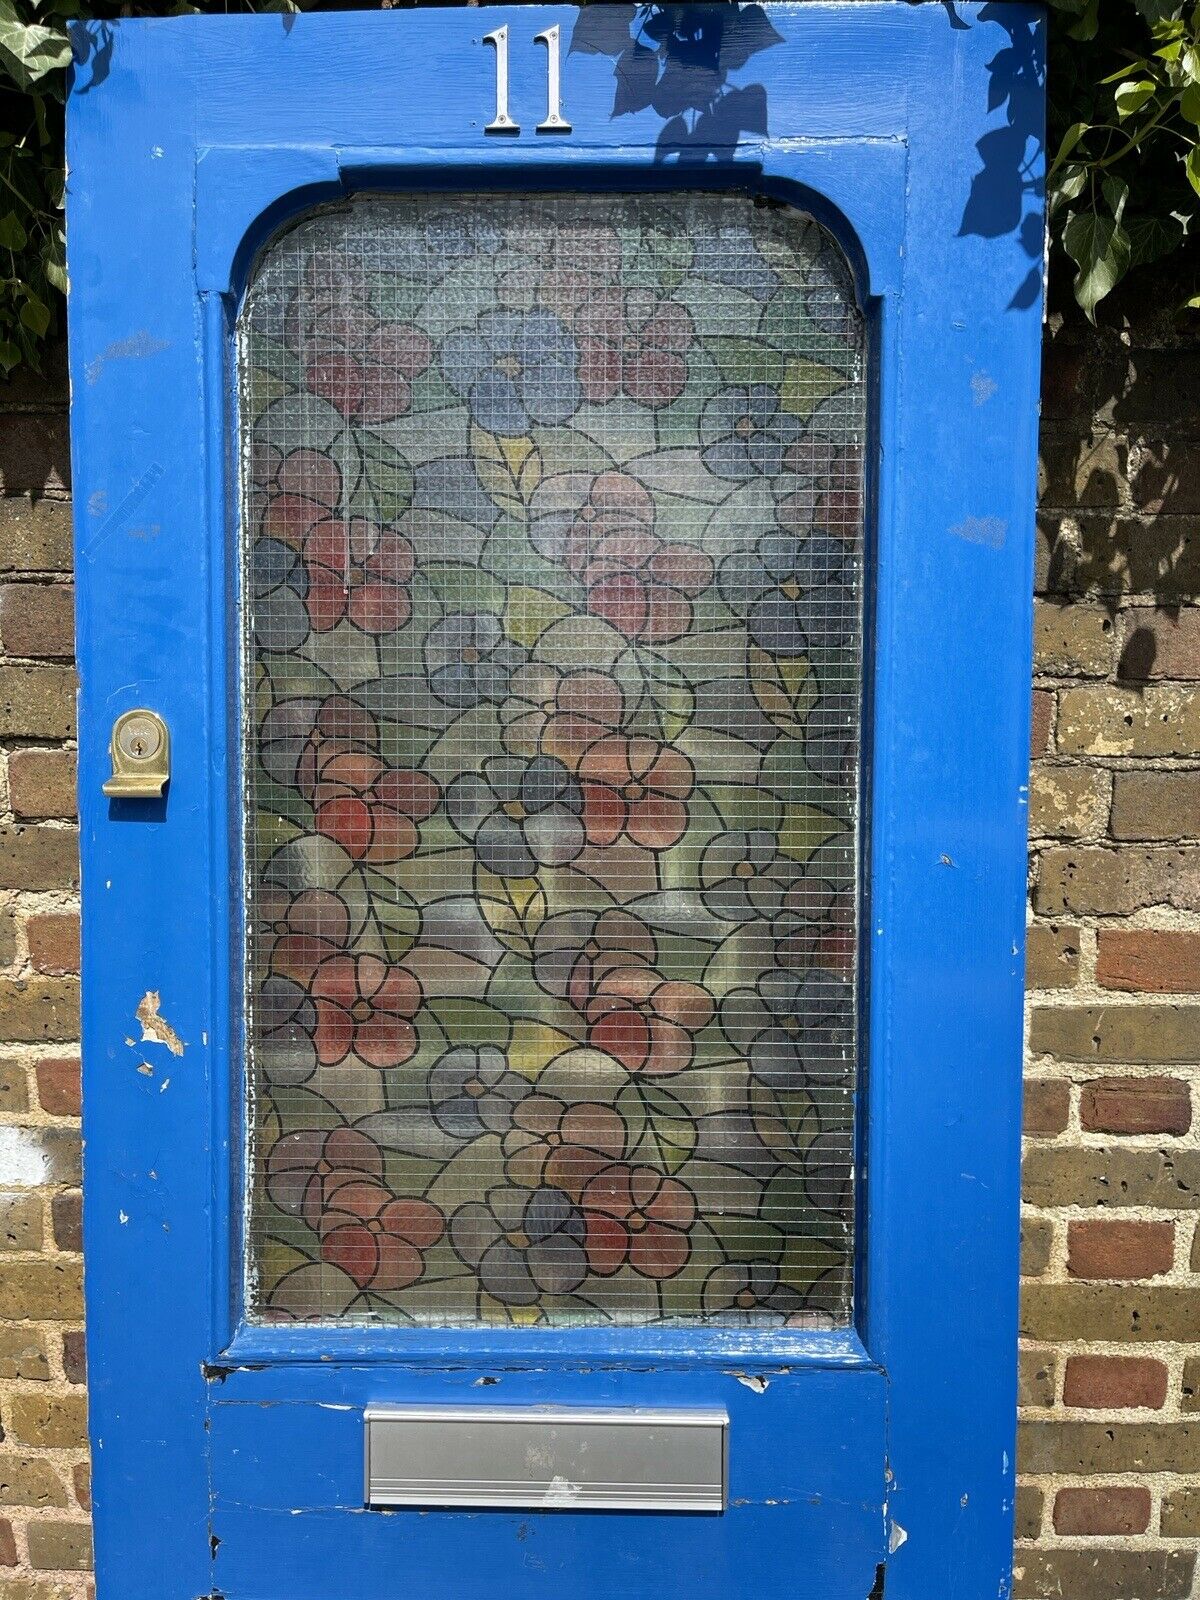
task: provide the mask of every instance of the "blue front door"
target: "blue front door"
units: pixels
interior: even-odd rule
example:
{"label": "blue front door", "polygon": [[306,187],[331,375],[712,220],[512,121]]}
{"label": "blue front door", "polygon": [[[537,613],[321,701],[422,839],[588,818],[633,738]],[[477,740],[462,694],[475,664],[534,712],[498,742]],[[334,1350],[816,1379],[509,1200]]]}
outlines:
{"label": "blue front door", "polygon": [[[1006,115],[1036,176],[1039,37],[1030,15],[952,27],[943,9],[720,6],[508,10],[109,25],[77,36],[70,226],[84,706],[89,1282],[100,1594],[267,1600],[389,1595],[859,1596],[995,1587],[1008,1563],[1025,655],[1030,433],[970,416],[977,367],[1029,403],[1036,369],[1036,298],[999,320],[1038,203],[1036,183],[982,200],[976,167],[997,34],[1029,62]],[[163,719],[172,771],[137,794],[146,727],[107,748],[114,718],[136,708]],[[908,98],[953,72],[961,87],[936,119]],[[982,616],[1007,616],[1019,648],[983,653]],[[968,198],[996,226],[960,228]],[[981,436],[947,442],[961,413]]]}

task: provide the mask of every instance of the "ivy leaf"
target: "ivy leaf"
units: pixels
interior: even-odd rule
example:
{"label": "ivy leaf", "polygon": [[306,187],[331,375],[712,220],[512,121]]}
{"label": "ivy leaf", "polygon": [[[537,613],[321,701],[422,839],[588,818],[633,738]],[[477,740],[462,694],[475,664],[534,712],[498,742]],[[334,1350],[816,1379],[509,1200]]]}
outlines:
{"label": "ivy leaf", "polygon": [[1152,70],[1149,63],[1143,59],[1125,61],[1119,69],[1098,80],[1102,86],[1124,81],[1130,77],[1131,73],[1139,71],[1143,73]]}
{"label": "ivy leaf", "polygon": [[1192,84],[1185,89],[1179,101],[1179,109],[1185,120],[1195,125],[1200,125],[1200,85]]}
{"label": "ivy leaf", "polygon": [[1134,7],[1154,30],[1169,25],[1172,19],[1171,14],[1176,8],[1177,0],[1134,0]]}
{"label": "ivy leaf", "polygon": [[1122,179],[1114,175],[1104,177],[1101,186],[1102,194],[1117,223],[1123,223],[1123,214],[1129,195],[1129,185]]}
{"label": "ivy leaf", "polygon": [[50,286],[65,295],[68,281],[64,263],[64,250],[61,230],[57,230],[47,241],[43,253],[43,271]]}
{"label": "ivy leaf", "polygon": [[1061,141],[1048,173],[1048,179],[1052,178],[1089,130],[1091,125],[1085,121],[1077,121],[1068,128]]}
{"label": "ivy leaf", "polygon": [[1095,323],[1095,307],[1116,285],[1128,270],[1131,253],[1129,238],[1115,217],[1103,217],[1091,211],[1074,214],[1068,221],[1063,236],[1063,246],[1077,268],[1074,284],[1075,297],[1090,321]]}
{"label": "ivy leaf", "polygon": [[1188,180],[1194,190],[1200,195],[1200,145],[1194,145],[1188,152],[1185,164],[1185,169]]}
{"label": "ivy leaf", "polygon": [[1048,185],[1048,207],[1051,218],[1063,204],[1076,199],[1083,191],[1087,183],[1088,169],[1083,163],[1068,163]]}
{"label": "ivy leaf", "polygon": [[1087,0],[1079,21],[1068,30],[1068,36],[1073,39],[1081,41],[1089,41],[1095,38],[1098,30],[1099,14],[1099,0]]}
{"label": "ivy leaf", "polygon": [[23,249],[27,242],[27,233],[22,223],[13,211],[9,211],[0,221],[0,246],[16,251]]}
{"label": "ivy leaf", "polygon": [[51,318],[49,309],[35,294],[27,290],[25,299],[20,312],[20,321],[38,337],[45,334],[49,327]]}
{"label": "ivy leaf", "polygon": [[1117,88],[1114,96],[1119,118],[1124,120],[1140,110],[1155,96],[1157,85],[1149,79],[1123,81]]}
{"label": "ivy leaf", "polygon": [[55,71],[66,67],[71,61],[71,46],[64,30],[21,21],[12,0],[0,0],[0,62],[20,89],[28,91],[40,80]]}
{"label": "ivy leaf", "polygon": [[1125,225],[1129,237],[1131,250],[1130,263],[1131,268],[1147,265],[1171,253],[1182,242],[1184,231],[1182,224],[1176,216],[1170,215],[1161,217],[1135,218]]}

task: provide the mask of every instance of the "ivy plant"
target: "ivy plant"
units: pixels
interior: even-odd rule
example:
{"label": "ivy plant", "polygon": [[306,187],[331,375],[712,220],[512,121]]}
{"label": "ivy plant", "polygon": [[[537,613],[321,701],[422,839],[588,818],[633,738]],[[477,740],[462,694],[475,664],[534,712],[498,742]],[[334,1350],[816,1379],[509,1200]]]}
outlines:
{"label": "ivy plant", "polygon": [[[1200,204],[1200,4],[1179,5],[1167,0],[1051,0],[1049,213],[1051,233],[1074,268],[1074,298],[1093,322],[1097,306],[1129,272],[1178,252],[1193,269],[1197,209]],[[1200,309],[1195,281],[1183,300],[1185,309]]]}
{"label": "ivy plant", "polygon": [[[0,373],[7,374],[24,365],[38,370],[47,344],[61,333],[66,285],[63,214],[64,182],[64,103],[67,72],[73,54],[67,26],[73,21],[93,18],[99,23],[130,15],[177,15],[231,10],[230,4],[114,4],[103,0],[0,0]],[[239,9],[275,11],[300,9],[296,0],[250,0]]]}
{"label": "ivy plant", "polygon": [[[1094,322],[1099,304],[1127,274],[1165,257],[1179,257],[1185,274],[1193,268],[1200,192],[1200,2],[1184,5],[1167,0],[1050,0],[1050,101],[1048,193],[1053,273],[1063,266],[1072,274],[1075,300]],[[0,0],[0,373],[39,365],[43,349],[60,333],[65,279],[63,216],[63,103],[71,50],[67,27],[72,20],[217,11],[303,9],[313,0],[231,0],[227,3],[114,3],[110,0]],[[1193,283],[1183,306],[1200,310],[1200,283]],[[671,8],[645,5],[646,20]],[[941,0],[952,13],[957,0]]]}

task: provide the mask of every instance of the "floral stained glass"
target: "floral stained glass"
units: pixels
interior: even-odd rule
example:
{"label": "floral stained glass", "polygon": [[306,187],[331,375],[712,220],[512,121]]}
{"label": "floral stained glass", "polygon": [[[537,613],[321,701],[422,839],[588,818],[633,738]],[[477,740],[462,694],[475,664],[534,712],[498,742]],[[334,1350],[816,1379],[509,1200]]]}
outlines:
{"label": "floral stained glass", "polygon": [[853,1205],[864,375],[863,329],[847,267],[831,237],[804,215],[740,195],[365,198],[309,216],[269,247],[248,293],[240,325],[247,712],[250,1104],[249,1303],[255,1317],[456,1325],[678,1322],[832,1327],[849,1321]]}

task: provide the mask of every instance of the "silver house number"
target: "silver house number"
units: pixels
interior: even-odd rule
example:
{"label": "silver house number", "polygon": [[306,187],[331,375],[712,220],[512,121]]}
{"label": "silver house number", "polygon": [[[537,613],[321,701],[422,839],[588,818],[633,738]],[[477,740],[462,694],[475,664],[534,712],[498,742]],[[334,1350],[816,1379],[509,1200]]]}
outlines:
{"label": "silver house number", "polygon": [[[557,24],[534,36],[534,42],[545,44],[547,51],[547,109],[545,119],[535,126],[538,133],[571,133],[571,125],[561,114],[561,77],[560,28]],[[484,36],[482,43],[494,46],[496,54],[496,83],[495,116],[485,127],[484,133],[518,135],[521,127],[509,114],[509,27],[505,25]]]}

